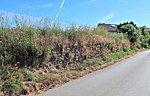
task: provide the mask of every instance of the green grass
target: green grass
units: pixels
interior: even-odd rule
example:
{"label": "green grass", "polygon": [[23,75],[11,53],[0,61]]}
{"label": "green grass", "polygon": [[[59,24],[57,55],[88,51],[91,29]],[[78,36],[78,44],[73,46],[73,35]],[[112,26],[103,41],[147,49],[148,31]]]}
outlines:
{"label": "green grass", "polygon": [[134,50],[129,49],[127,50],[126,50],[114,53],[104,56],[103,60],[106,62],[108,62],[119,59],[124,58],[126,56],[131,54],[135,52]]}
{"label": "green grass", "polygon": [[55,72],[49,72],[51,73],[46,73],[40,74],[40,72],[37,76],[37,73],[34,79],[34,81],[41,83],[45,81],[45,80],[49,80],[52,81],[60,78],[60,74],[59,74]]}

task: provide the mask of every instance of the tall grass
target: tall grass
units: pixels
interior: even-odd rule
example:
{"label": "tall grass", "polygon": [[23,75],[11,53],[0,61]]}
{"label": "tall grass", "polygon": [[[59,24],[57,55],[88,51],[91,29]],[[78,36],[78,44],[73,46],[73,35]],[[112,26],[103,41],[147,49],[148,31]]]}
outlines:
{"label": "tall grass", "polygon": [[[51,49],[55,44],[60,43],[61,44],[72,41],[77,42],[77,41],[86,46],[88,43],[97,42],[101,42],[108,43],[108,46],[112,43],[111,45],[114,46],[115,40],[121,41],[125,40],[123,35],[121,34],[112,34],[108,33],[106,29],[104,27],[92,28],[88,26],[82,26],[76,27],[75,25],[71,25],[65,29],[61,27],[60,23],[56,22],[50,22],[48,18],[37,21],[36,22],[31,20],[30,18],[26,18],[21,16],[15,16],[13,21],[12,22],[14,23],[10,23],[9,18],[5,16],[1,15],[0,20],[0,54],[1,52],[0,59],[0,64],[3,65],[12,64],[19,61],[22,65],[19,66],[40,66],[43,62],[48,61],[51,53]],[[117,47],[119,44],[115,46]]]}
{"label": "tall grass", "polygon": [[[76,41],[85,42],[82,44],[86,44],[90,42],[96,42],[94,41],[95,39],[93,38],[102,38],[100,39],[96,39],[100,41],[104,39],[104,42],[114,40],[122,40],[124,39],[122,34],[112,34],[108,33],[106,29],[104,27],[92,28],[91,28],[87,26],[81,26],[77,27],[73,25],[71,25],[64,30],[60,27],[60,23],[56,22],[57,23],[51,23],[48,19],[44,19],[34,23],[28,18],[20,17],[15,16],[14,23],[10,24],[8,17],[2,16],[1,15],[0,24],[0,43],[1,41],[0,49],[1,57],[0,55],[0,60],[1,64],[5,65],[6,64],[11,64],[18,61],[22,63],[22,66],[40,66],[40,64],[46,60],[50,54],[51,50],[51,47],[56,43],[63,43],[67,41]],[[113,38],[111,39],[105,40],[108,38]]]}

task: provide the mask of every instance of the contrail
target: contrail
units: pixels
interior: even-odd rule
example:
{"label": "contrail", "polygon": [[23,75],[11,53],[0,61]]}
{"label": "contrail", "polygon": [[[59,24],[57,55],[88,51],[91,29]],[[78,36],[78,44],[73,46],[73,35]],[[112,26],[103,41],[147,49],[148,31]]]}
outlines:
{"label": "contrail", "polygon": [[63,8],[65,1],[66,0],[63,0],[60,6],[57,14],[56,13],[55,21],[56,21],[60,13],[62,8]]}

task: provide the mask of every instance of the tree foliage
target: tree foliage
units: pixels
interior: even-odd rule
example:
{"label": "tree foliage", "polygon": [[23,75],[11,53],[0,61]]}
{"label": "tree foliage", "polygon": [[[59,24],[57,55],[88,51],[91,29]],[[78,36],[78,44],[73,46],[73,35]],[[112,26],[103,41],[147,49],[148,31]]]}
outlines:
{"label": "tree foliage", "polygon": [[127,35],[128,38],[132,46],[135,46],[139,48],[149,48],[150,46],[150,34],[147,29],[146,26],[145,26],[138,28],[134,22],[130,22],[130,23],[127,22],[119,25],[118,26],[119,33],[123,33],[123,34]]}

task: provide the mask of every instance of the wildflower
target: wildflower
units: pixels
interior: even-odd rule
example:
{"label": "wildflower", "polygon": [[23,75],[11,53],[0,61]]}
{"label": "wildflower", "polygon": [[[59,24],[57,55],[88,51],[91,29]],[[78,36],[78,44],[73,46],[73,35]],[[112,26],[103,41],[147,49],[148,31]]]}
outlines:
{"label": "wildflower", "polygon": [[93,48],[90,48],[90,53],[92,53],[93,55],[94,51]]}
{"label": "wildflower", "polygon": [[83,46],[84,49],[86,49],[86,46]]}
{"label": "wildflower", "polygon": [[14,80],[16,77],[18,76],[14,76]]}
{"label": "wildflower", "polygon": [[24,77],[25,76],[21,75],[20,78],[23,79]]}
{"label": "wildflower", "polygon": [[11,78],[11,80],[14,80],[14,78]]}
{"label": "wildflower", "polygon": [[15,70],[18,70],[20,68],[16,67],[15,66]]}
{"label": "wildflower", "polygon": [[14,70],[16,69],[12,68],[10,69]]}
{"label": "wildflower", "polygon": [[20,62],[17,62],[17,64],[20,64]]}
{"label": "wildflower", "polygon": [[10,77],[11,75],[11,73],[8,73],[7,76]]}
{"label": "wildflower", "polygon": [[92,42],[90,42],[90,45],[92,45]]}
{"label": "wildflower", "polygon": [[15,63],[14,66],[17,66],[17,63]]}

